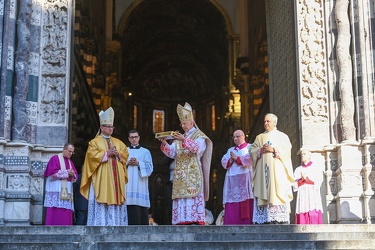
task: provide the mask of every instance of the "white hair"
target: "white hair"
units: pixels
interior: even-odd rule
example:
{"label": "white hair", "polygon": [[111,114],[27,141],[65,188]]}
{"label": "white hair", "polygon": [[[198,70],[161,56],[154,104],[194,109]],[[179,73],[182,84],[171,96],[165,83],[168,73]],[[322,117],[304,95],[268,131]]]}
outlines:
{"label": "white hair", "polygon": [[271,113],[267,113],[265,116],[265,117],[269,117],[268,116],[272,118],[273,121],[275,121],[275,125],[277,125],[278,119],[278,118],[275,114]]}

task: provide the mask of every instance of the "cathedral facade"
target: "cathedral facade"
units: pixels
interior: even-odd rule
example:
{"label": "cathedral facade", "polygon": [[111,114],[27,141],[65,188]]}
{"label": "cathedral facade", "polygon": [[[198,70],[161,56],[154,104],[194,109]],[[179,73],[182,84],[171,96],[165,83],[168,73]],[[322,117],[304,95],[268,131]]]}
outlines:
{"label": "cathedral facade", "polygon": [[66,142],[74,142],[76,149],[73,159],[78,170],[82,164],[88,141],[93,138],[99,129],[98,112],[111,106],[115,111],[115,136],[127,142],[127,132],[136,127],[141,132],[141,144],[152,151],[155,170],[150,181],[152,205],[150,212],[160,221],[165,221],[164,208],[165,171],[161,165],[162,155],[154,136],[156,132],[178,129],[177,104],[187,101],[192,105],[197,124],[213,140],[214,148],[211,170],[211,192],[207,207],[217,216],[222,208],[222,189],[225,172],[219,161],[231,143],[231,135],[237,127],[246,132],[250,144],[263,129],[263,116],[270,111],[279,117],[278,128],[289,136],[293,146],[292,152],[294,167],[299,165],[297,154],[302,147],[313,151],[313,161],[322,166],[325,181],[321,189],[324,207],[325,223],[372,223],[375,218],[375,148],[374,75],[375,9],[373,1],[343,0],[191,0],[181,1],[157,0],[0,0],[0,221],[0,225],[43,225],[44,170],[50,157],[60,152]]}

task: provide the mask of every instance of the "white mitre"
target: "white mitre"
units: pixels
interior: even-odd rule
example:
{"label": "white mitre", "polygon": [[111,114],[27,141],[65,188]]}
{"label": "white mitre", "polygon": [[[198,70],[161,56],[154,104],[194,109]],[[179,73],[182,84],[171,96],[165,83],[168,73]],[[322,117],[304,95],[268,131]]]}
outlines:
{"label": "white mitre", "polygon": [[109,108],[105,111],[100,111],[99,115],[100,123],[101,127],[103,125],[112,125],[113,127],[114,121],[114,111],[111,106],[110,108]]}

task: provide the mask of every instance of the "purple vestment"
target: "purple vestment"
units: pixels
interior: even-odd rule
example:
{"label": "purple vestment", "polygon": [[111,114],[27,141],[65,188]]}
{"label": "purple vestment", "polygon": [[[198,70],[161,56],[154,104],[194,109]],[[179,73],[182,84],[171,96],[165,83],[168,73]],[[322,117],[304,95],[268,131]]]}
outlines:
{"label": "purple vestment", "polygon": [[[73,192],[72,183],[76,181],[78,174],[75,167],[73,163],[70,159],[63,157],[65,164],[66,170],[61,169],[58,155],[54,155],[49,161],[45,170],[44,175],[46,178],[45,194],[44,205],[46,208],[46,220],[45,225],[73,225],[73,216],[74,206],[73,199],[65,200],[60,199],[60,195],[62,184],[62,179],[67,178],[66,186],[69,194],[73,197]],[[67,171],[71,167],[75,173],[75,178],[70,178]]]}

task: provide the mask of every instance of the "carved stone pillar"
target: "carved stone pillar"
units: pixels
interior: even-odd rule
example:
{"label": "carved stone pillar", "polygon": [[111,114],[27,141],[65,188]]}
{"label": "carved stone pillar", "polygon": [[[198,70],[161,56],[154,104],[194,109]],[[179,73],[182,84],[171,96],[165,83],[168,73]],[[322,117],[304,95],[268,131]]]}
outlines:
{"label": "carved stone pillar", "polygon": [[[1,84],[1,113],[2,121],[0,121],[1,134],[0,147],[0,225],[19,225],[42,224],[44,178],[43,174],[47,163],[54,154],[61,152],[63,146],[69,139],[70,88],[70,60],[72,9],[73,11],[72,0],[30,0],[24,1],[7,0],[0,2],[0,15],[7,16],[1,28],[6,39],[0,39],[8,45],[2,46],[1,61],[7,67],[2,67],[2,71],[6,71],[6,78],[2,73]],[[16,72],[17,80],[14,92],[7,90],[13,86],[6,81],[12,82]],[[10,134],[11,117],[16,116],[13,123],[13,134]],[[15,16],[19,18],[17,26],[13,20]],[[16,65],[17,72],[14,71],[14,62]],[[30,39],[26,38],[29,30]],[[17,46],[11,45],[18,41]],[[14,61],[16,51],[18,56]],[[21,3],[19,7],[16,3]]]}
{"label": "carved stone pillar", "polygon": [[[375,215],[373,194],[374,182],[374,141],[371,136],[373,114],[366,116],[362,105],[369,106],[364,100],[373,100],[373,93],[362,85],[367,82],[362,83],[360,74],[368,69],[373,69],[373,65],[364,59],[369,50],[364,50],[366,43],[360,35],[366,33],[366,25],[358,25],[354,23],[362,18],[363,23],[369,23],[369,16],[365,16],[365,11],[359,12],[356,1],[340,0],[325,1],[321,0],[297,0],[296,5],[296,18],[298,53],[297,60],[299,72],[300,124],[302,147],[311,149],[316,152],[321,151],[326,157],[325,183],[323,187],[326,191],[323,197],[329,223],[371,223]],[[360,141],[367,135],[368,141]],[[352,71],[357,75],[351,76]]]}
{"label": "carved stone pillar", "polygon": [[0,108],[1,112],[5,112],[0,116],[0,136],[8,140],[12,139],[11,138],[12,108],[12,97],[11,95],[13,87],[14,71],[15,44],[16,36],[16,32],[15,25],[16,27],[17,7],[17,0],[6,0],[2,1],[1,12],[3,16],[3,24],[1,36],[2,43],[0,49],[2,50],[1,54],[0,63],[1,67],[0,90]]}
{"label": "carved stone pillar", "polygon": [[375,220],[375,210],[373,209],[375,206],[374,192],[375,186],[375,171],[373,167],[375,164],[375,146],[373,145],[373,141],[363,141],[363,151],[362,149],[363,157],[363,167],[362,171],[363,189],[363,194],[361,198],[363,209],[363,217],[364,221],[368,224],[372,224]]}
{"label": "carved stone pillar", "polygon": [[361,148],[356,145],[341,145],[338,150],[338,165],[340,172],[338,186],[339,187],[338,192],[336,204],[338,213],[337,220],[338,223],[358,223],[362,222],[363,216],[363,209],[362,202],[358,198],[362,196],[363,192],[362,179],[361,172],[363,167],[362,164],[362,157]]}
{"label": "carved stone pillar", "polygon": [[[309,145],[330,144],[329,113],[328,104],[329,100],[326,70],[327,66],[326,63],[327,54],[325,46],[323,10],[323,1],[303,0],[298,0],[296,4],[297,17],[296,23],[297,27],[296,33],[297,37],[298,51],[297,61],[299,65],[299,71],[298,78],[300,102],[301,126],[302,130],[302,145]],[[319,133],[319,137],[316,136]]]}
{"label": "carved stone pillar", "polygon": [[357,89],[356,103],[355,104],[357,109],[356,120],[358,129],[357,132],[358,139],[375,139],[375,129],[374,80],[374,72],[375,72],[373,59],[374,55],[374,43],[373,45],[374,31],[375,27],[373,23],[373,1],[353,1],[350,7],[350,13],[349,17],[351,22],[351,27],[353,30],[353,37],[351,47],[353,54],[353,63],[354,67],[353,74],[353,80]]}
{"label": "carved stone pillar", "polygon": [[33,198],[29,190],[32,178],[29,174],[29,154],[32,146],[25,143],[7,143],[5,150],[3,151],[4,163],[4,189],[5,197],[4,223],[6,225],[21,225],[30,223],[30,209],[33,202]]}
{"label": "carved stone pillar", "polygon": [[37,143],[48,145],[63,145],[68,139],[69,115],[70,73],[70,53],[71,41],[70,37],[72,4],[71,1],[56,1],[47,0],[42,2],[42,27],[41,36],[42,40],[41,51],[41,66],[39,90],[39,111],[38,122]]}

